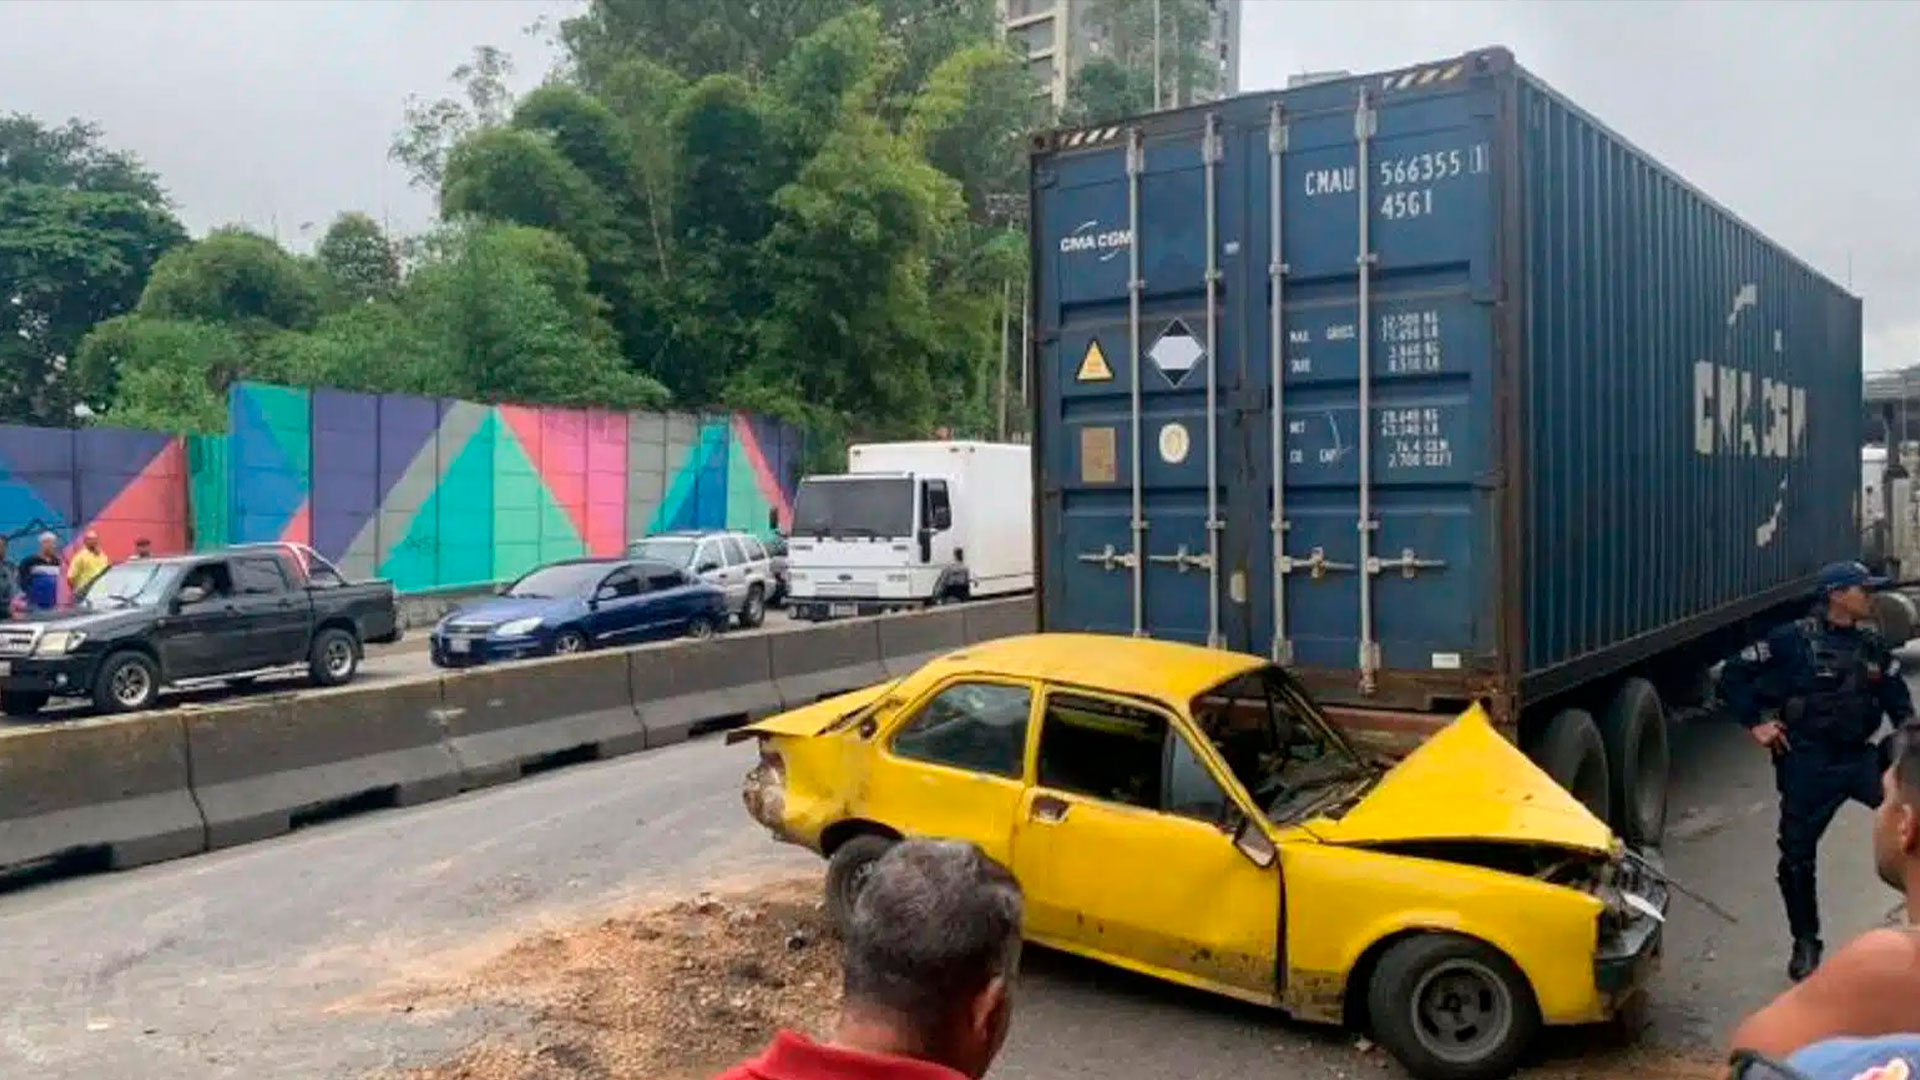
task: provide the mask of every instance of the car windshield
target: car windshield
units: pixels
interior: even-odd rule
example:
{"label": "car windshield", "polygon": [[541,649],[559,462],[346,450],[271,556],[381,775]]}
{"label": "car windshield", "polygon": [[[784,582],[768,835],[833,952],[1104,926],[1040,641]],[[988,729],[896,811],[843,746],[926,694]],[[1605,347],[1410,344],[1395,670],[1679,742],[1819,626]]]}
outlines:
{"label": "car windshield", "polygon": [[610,572],[611,567],[602,563],[565,563],[539,568],[530,572],[510,587],[505,595],[512,598],[535,599],[567,598],[584,596]]}
{"label": "car windshield", "polygon": [[797,536],[898,538],[910,536],[913,525],[913,480],[902,477],[825,477],[802,480],[795,497],[792,533]]}
{"label": "car windshield", "polygon": [[697,539],[686,537],[651,537],[632,543],[628,553],[633,557],[666,564],[676,568],[685,568],[691,564],[697,545]]}
{"label": "car windshield", "polygon": [[178,563],[163,563],[143,560],[124,563],[110,567],[88,584],[78,599],[80,604],[94,610],[157,606],[182,571]]}
{"label": "car windshield", "polygon": [[1354,751],[1341,734],[1325,722],[1279,670],[1269,667],[1250,672],[1199,696],[1192,705],[1194,718],[1245,789],[1275,823],[1294,821],[1325,811],[1362,790],[1378,772]]}

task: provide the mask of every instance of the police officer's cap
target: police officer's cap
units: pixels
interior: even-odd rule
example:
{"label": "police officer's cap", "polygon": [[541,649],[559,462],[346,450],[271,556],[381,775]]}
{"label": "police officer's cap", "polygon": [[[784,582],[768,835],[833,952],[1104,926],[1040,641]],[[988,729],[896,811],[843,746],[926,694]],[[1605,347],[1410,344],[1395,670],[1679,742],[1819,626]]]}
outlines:
{"label": "police officer's cap", "polygon": [[1857,586],[1871,590],[1883,588],[1890,583],[1888,578],[1875,576],[1860,562],[1838,562],[1827,565],[1821,570],[1818,578],[1817,593],[1824,597],[1834,592]]}

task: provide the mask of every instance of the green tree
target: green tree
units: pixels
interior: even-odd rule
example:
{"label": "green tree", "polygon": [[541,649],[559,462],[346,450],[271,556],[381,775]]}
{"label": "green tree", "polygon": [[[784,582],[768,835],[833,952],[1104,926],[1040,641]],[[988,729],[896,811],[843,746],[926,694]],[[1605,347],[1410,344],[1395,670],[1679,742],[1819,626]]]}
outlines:
{"label": "green tree", "polygon": [[53,129],[18,114],[0,117],[0,418],[20,423],[71,424],[79,397],[68,374],[74,350],[91,325],[127,311],[136,303],[156,260],[187,238],[152,174],[130,155],[102,147],[97,128],[75,121]]}
{"label": "green tree", "polygon": [[[1107,0],[1087,7],[1088,31],[1107,44],[1108,52],[1082,66],[1069,87],[1069,101],[1063,119],[1072,124],[1104,123],[1161,108],[1182,106],[1220,93],[1222,73],[1218,60],[1206,47],[1212,13],[1206,0]],[[1155,12],[1159,17],[1159,57],[1161,101],[1154,101]]]}
{"label": "green tree", "polygon": [[261,334],[277,329],[306,329],[312,326],[321,308],[321,289],[315,273],[266,237],[238,228],[217,229],[199,242],[169,253],[156,264],[137,309],[141,316],[225,324],[244,334]]}
{"label": "green tree", "polygon": [[1070,126],[1088,126],[1104,124],[1153,111],[1153,85],[1151,69],[1127,65],[1111,57],[1104,56],[1089,59],[1075,72],[1069,85],[1067,101],[1062,113],[1062,122]]}
{"label": "green tree", "polygon": [[363,213],[347,212],[337,217],[316,246],[315,258],[327,289],[336,305],[364,303],[373,300],[390,299],[399,288],[400,268],[398,249],[377,223]]}
{"label": "green tree", "polygon": [[97,418],[114,425],[178,432],[216,432],[225,429],[225,389],[246,367],[246,351],[238,336],[224,327],[204,323],[126,314],[96,325],[80,345],[75,359],[76,375]]}
{"label": "green tree", "polygon": [[429,102],[409,97],[402,128],[389,147],[388,157],[405,168],[413,186],[439,188],[448,156],[454,145],[471,134],[504,123],[512,98],[505,81],[513,72],[511,57],[492,45],[475,48],[473,58],[452,70],[451,79],[462,89],[460,98],[444,97]]}

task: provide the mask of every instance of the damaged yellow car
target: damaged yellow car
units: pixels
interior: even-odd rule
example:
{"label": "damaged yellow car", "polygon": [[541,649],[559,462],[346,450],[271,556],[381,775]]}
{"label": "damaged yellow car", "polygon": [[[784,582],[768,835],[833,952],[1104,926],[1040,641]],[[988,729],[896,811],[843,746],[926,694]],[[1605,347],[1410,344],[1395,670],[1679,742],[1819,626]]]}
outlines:
{"label": "damaged yellow car", "polygon": [[1605,1022],[1641,992],[1658,959],[1667,887],[1602,824],[1495,732],[1477,707],[1391,768],[1353,749],[1284,670],[1258,657],[1141,639],[1047,633],[985,643],[943,656],[902,679],[782,714],[735,734],[760,739],[760,758],[744,784],[748,811],[778,837],[828,857],[828,908],[843,918],[870,862],[903,836],[968,839],[1013,870],[1027,894],[1026,936],[1030,941],[1186,985],[1282,1009],[1303,1019],[1364,1027],[1417,1077],[1474,1080],[1509,1074],[1541,1026]]}

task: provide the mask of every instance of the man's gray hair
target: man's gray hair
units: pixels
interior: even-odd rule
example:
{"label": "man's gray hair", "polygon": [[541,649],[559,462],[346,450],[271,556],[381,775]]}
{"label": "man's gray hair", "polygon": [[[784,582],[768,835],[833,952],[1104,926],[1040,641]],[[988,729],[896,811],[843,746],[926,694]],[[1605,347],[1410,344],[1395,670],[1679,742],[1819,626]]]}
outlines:
{"label": "man's gray hair", "polygon": [[964,1006],[995,977],[1011,979],[1018,966],[1023,900],[1019,885],[1008,871],[969,842],[914,840],[898,843],[874,863],[854,903],[845,935],[844,990],[848,1004],[874,1007],[896,1015],[923,1034],[932,1035],[953,1010]]}
{"label": "man's gray hair", "polygon": [[56,534],[51,531],[45,531],[39,534],[38,540],[42,545],[49,542],[58,543],[58,538]]}

